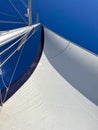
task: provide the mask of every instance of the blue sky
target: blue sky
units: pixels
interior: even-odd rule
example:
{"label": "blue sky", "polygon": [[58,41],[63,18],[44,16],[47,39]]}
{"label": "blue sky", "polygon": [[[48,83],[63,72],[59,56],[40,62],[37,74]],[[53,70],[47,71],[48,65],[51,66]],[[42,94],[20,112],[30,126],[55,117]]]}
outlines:
{"label": "blue sky", "polygon": [[[39,21],[48,28],[52,30],[58,34],[66,38],[84,48],[98,55],[98,0],[46,0],[33,0],[33,23],[35,22],[36,14],[39,13]],[[38,40],[39,33],[32,37],[31,41],[29,41],[26,45],[29,50],[31,50],[27,54],[27,50],[25,50],[22,57],[21,62],[18,67],[19,72],[18,70],[15,74],[13,81],[17,79],[29,66],[35,58],[34,55],[36,56],[36,54],[40,45],[40,43]],[[0,1],[0,20],[7,20],[9,21],[24,22],[10,4],[8,0],[2,0],[4,1]],[[10,79],[14,69],[16,62],[14,62],[14,57],[7,64],[3,66],[3,73],[4,79],[6,84],[9,84]],[[25,17],[26,9],[22,4],[20,0],[11,0],[14,4],[19,10],[25,19],[27,20],[27,18]],[[26,26],[26,24],[1,24],[0,22],[0,30],[5,30]],[[28,55],[30,56],[33,55],[32,59],[30,58],[26,58],[24,57]],[[2,14],[2,12],[11,15],[10,17],[6,15]],[[32,42],[33,44],[32,49],[30,49],[30,43],[32,46]],[[1,78],[0,80],[0,84],[2,84]],[[5,86],[1,85],[1,89]],[[27,0],[23,1],[27,2]],[[17,57],[16,53],[15,57]]]}
{"label": "blue sky", "polygon": [[42,23],[46,26],[62,36],[91,51],[97,54],[98,54],[98,0],[46,0],[48,1],[42,0],[35,0],[33,1],[34,9],[34,13],[39,13],[40,21]]}
{"label": "blue sky", "polygon": [[[98,54],[98,0],[46,0],[33,0],[33,21],[35,21],[36,14],[39,13],[39,16],[40,22],[50,29],[62,36],[68,39],[85,48],[91,51],[96,54]],[[8,0],[2,0],[4,1],[0,1],[1,11],[9,13],[18,17],[20,16],[13,10],[13,9],[9,3]],[[19,7],[19,9],[22,13],[24,17],[26,10],[20,1],[22,0],[12,0],[17,7]],[[27,0],[23,0],[26,2],[27,4]],[[13,26],[16,27],[16,25]],[[6,24],[5,26],[7,26]],[[10,25],[9,27],[11,27]],[[2,28],[4,28],[3,26]]]}

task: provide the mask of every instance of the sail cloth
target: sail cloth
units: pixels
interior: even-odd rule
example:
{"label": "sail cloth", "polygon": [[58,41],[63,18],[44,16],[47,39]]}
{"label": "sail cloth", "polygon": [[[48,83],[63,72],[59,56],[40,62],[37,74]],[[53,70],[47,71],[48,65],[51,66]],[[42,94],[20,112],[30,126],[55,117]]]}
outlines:
{"label": "sail cloth", "polygon": [[[33,130],[31,129],[40,130],[93,130],[97,130],[98,128],[98,106],[93,103],[87,98],[78,91],[75,88],[71,82],[69,83],[59,70],[55,67],[53,63],[55,63],[59,66],[61,63],[60,59],[61,60],[63,65],[60,66],[64,73],[68,74],[69,73],[65,71],[66,65],[67,64],[69,64],[69,69],[67,68],[70,73],[74,72],[74,76],[76,75],[77,77],[77,73],[82,73],[72,71],[72,69],[74,69],[74,65],[78,65],[75,67],[81,67],[82,71],[84,72],[82,68],[84,67],[85,71],[87,72],[85,68],[87,65],[89,69],[89,70],[91,74],[95,73],[96,75],[95,71],[97,65],[97,61],[96,56],[93,55],[83,49],[80,48],[68,41],[62,38],[51,31],[45,28],[43,36],[46,36],[45,37],[43,54],[35,71],[32,75],[25,83],[15,94],[15,95],[6,102],[5,103],[3,108],[0,114],[1,118],[0,119],[0,129],[5,130],[9,128],[15,130]],[[92,61],[94,60],[95,64],[94,68],[90,66],[89,61],[88,64],[87,64],[86,60],[90,61],[89,55],[90,56]],[[82,79],[76,77],[77,79],[77,84],[79,84],[79,80],[80,80],[80,84]],[[71,69],[70,65],[72,63],[68,61],[73,61],[74,58],[75,62],[74,61]],[[89,88],[87,82],[85,86],[88,90]],[[54,62],[50,62],[50,60],[56,61]],[[96,87],[95,84],[93,84],[93,87]],[[66,51],[66,54],[62,54]],[[85,59],[86,57],[87,55],[87,59]],[[89,79],[85,79],[85,81],[87,80]],[[43,42],[43,37],[42,40]],[[93,78],[92,81],[94,80]],[[13,108],[14,105],[14,110]]]}
{"label": "sail cloth", "polygon": [[98,105],[98,68],[98,56],[92,54],[86,50],[65,39],[62,38],[51,31],[45,28],[45,34],[46,38],[45,36],[46,45],[45,43],[46,48],[45,50],[45,54],[51,64],[61,75],[66,80],[75,88],[90,100],[97,105]]}

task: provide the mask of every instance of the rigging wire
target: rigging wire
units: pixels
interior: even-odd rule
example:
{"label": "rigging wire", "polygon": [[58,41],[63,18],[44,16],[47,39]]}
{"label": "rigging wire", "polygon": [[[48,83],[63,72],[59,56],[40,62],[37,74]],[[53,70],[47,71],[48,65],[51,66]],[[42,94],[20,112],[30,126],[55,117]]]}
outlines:
{"label": "rigging wire", "polygon": [[0,12],[1,15],[3,15],[15,18],[20,19],[19,17],[12,15],[2,12]]}
{"label": "rigging wire", "polygon": [[[31,38],[35,31],[33,31],[33,33],[23,42],[21,47],[22,49],[21,50],[18,58],[14,69],[10,80],[8,86],[6,84],[4,80],[3,74],[1,74],[1,76],[2,82],[5,88],[6,88],[6,92],[3,99],[2,95],[2,91],[0,89],[0,104],[2,107],[4,100],[5,102],[6,98],[7,95],[11,84],[16,71],[18,65],[24,48],[24,46],[23,46],[25,42],[29,40]],[[28,24],[24,17],[23,17],[21,13],[15,6],[11,0],[9,0],[10,3],[15,10],[19,15],[24,22],[18,22],[10,21],[0,20],[0,23],[11,23],[12,25],[12,23],[16,24],[14,23],[19,24]],[[0,69],[2,69],[3,65],[18,51],[19,51],[17,46],[17,49],[9,56],[7,58],[2,64],[0,61]],[[12,45],[10,47],[3,51],[3,53],[0,53],[0,55],[4,53],[17,43],[17,42],[21,40],[23,37],[19,39],[18,40],[18,41],[17,41]],[[11,17],[15,17],[17,16],[10,15],[6,13],[2,13],[1,11],[1,14]],[[24,8],[27,8],[27,6],[25,2],[23,1],[25,0],[21,0],[22,4],[26,7]]]}
{"label": "rigging wire", "polygon": [[[19,47],[17,47],[12,54],[9,55],[0,65],[1,68],[13,55],[17,52]],[[30,39],[29,38],[33,35],[33,33],[23,42],[22,47],[26,41]]]}
{"label": "rigging wire", "polygon": [[4,62],[0,64],[0,68],[1,67],[13,56],[17,51],[17,49],[15,49],[15,51],[10,55],[6,58],[6,60],[2,61]]}
{"label": "rigging wire", "polygon": [[10,21],[0,20],[0,23],[4,23],[7,24],[5,23],[13,24],[11,23],[16,24],[26,24],[24,22],[20,22]]}
{"label": "rigging wire", "polygon": [[[1,79],[3,84],[6,89],[6,93],[8,90],[8,88],[4,80],[3,75],[2,73],[1,75]],[[3,101],[2,90],[0,90],[0,101],[2,107],[3,105]],[[0,67],[1,71],[2,69],[2,67]],[[1,65],[1,61],[0,63]],[[4,97],[5,99],[5,96]]]}
{"label": "rigging wire", "polygon": [[[21,40],[24,36],[19,39],[13,44],[6,49],[0,53],[1,56],[3,54],[11,48]],[[8,88],[4,80],[2,74],[1,76],[2,82],[5,87],[7,90],[5,91],[8,91]]]}
{"label": "rigging wire", "polygon": [[26,9],[28,8],[28,7],[25,1],[24,0],[20,0],[22,4],[23,4]]}
{"label": "rigging wire", "polygon": [[15,45],[21,40],[24,38],[24,35],[15,42],[7,48],[0,53],[1,56],[3,54]]}
{"label": "rigging wire", "polygon": [[[11,86],[11,84],[15,74],[17,68],[22,54],[24,48],[23,44],[24,46],[24,43],[28,41],[32,36],[35,32],[35,28],[33,31],[29,36],[23,43],[21,47],[22,48],[18,58],[17,61],[17,62],[14,69],[10,80],[8,86],[6,84],[4,80],[3,75],[1,75],[2,77],[1,76],[2,80],[2,81],[6,89],[6,91],[4,97],[3,99],[2,97],[2,91],[1,94],[0,98],[1,102],[1,106],[3,106],[3,104],[5,101],[8,93]],[[18,46],[16,51],[20,51],[18,49]],[[2,68],[2,64],[0,67],[1,68]],[[37,29],[36,30],[37,32]],[[25,35],[24,34],[24,36],[25,36]]]}
{"label": "rigging wire", "polygon": [[[12,75],[9,83],[8,87],[6,87],[7,89],[4,97],[3,102],[5,101],[9,90],[14,76],[18,65],[23,51],[24,47],[23,45],[25,44],[22,44],[22,48],[19,56],[15,67]],[[28,41],[32,36],[34,33],[34,31],[24,42],[24,43]],[[16,51],[17,51],[17,50],[16,49]]]}
{"label": "rigging wire", "polygon": [[28,24],[27,22],[18,9],[16,8],[11,0],[9,0],[10,3],[15,10],[20,16],[25,23]]}
{"label": "rigging wire", "polygon": [[18,65],[23,51],[24,47],[25,46],[23,46],[20,53],[16,64],[13,72],[9,83],[8,87],[5,88],[7,88],[6,91],[3,101],[3,103],[6,99],[9,89],[10,86],[14,76]]}
{"label": "rigging wire", "polygon": [[[1,79],[2,79],[3,86],[4,85],[5,89],[7,87],[5,81],[3,80],[3,74],[1,74]],[[1,70],[2,71],[2,67],[0,67]],[[2,63],[0,62],[0,64]],[[1,56],[0,56],[1,57]],[[0,59],[1,59],[1,58]]]}

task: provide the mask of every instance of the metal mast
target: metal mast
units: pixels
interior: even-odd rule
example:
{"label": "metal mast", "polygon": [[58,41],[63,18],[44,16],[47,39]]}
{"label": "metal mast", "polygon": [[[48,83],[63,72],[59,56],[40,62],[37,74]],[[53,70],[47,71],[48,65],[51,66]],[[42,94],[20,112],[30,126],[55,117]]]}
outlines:
{"label": "metal mast", "polygon": [[31,26],[32,24],[32,0],[28,0],[28,14],[29,20],[28,25]]}

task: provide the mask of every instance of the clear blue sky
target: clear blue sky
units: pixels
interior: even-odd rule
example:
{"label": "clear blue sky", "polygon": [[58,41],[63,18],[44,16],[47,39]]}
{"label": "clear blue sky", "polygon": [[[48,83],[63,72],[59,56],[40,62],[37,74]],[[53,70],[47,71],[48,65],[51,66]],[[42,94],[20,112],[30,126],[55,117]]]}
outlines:
{"label": "clear blue sky", "polygon": [[[33,20],[35,20],[36,14],[39,13],[40,22],[57,33],[66,38],[95,53],[98,54],[98,0],[33,0]],[[9,0],[2,0],[4,1],[0,1],[0,6],[1,10],[19,17],[19,16],[11,7],[8,1]],[[21,0],[12,0],[15,4],[23,14],[24,15],[26,11],[24,7],[22,5]],[[27,0],[23,0],[26,2],[27,4]],[[15,24],[14,27],[16,26]],[[1,15],[0,17],[1,19]],[[6,24],[5,26],[7,26]]]}
{"label": "clear blue sky", "polygon": [[98,54],[98,0],[35,0],[33,1],[34,7],[35,14],[35,12],[39,12],[40,21],[46,26],[64,37],[67,38],[72,41],[81,46],[86,48],[91,51],[97,54]]}
{"label": "clear blue sky", "polygon": [[[60,35],[85,48],[98,55],[98,0],[33,0],[33,21],[35,21],[36,14],[39,13],[39,18],[40,22],[48,28],[52,30]],[[21,62],[18,67],[19,72],[18,70],[15,74],[14,80],[22,74],[27,69],[34,59],[34,56],[37,51],[39,46],[38,42],[38,36],[37,35],[32,38],[31,41],[31,43],[29,40],[29,45],[30,43],[32,44],[33,42],[34,48],[32,45],[32,48],[27,47],[30,51],[27,55],[31,55],[33,51],[33,55],[32,59],[30,58],[28,58],[28,62],[26,57],[27,53],[27,51],[24,51],[21,61]],[[19,15],[14,10],[10,4],[8,0],[2,0],[4,1],[0,1],[0,20],[3,20],[23,22]],[[14,67],[16,63],[13,56],[13,60],[4,66],[3,67],[3,74],[5,82],[8,84],[10,80],[10,78],[13,72],[13,67]],[[5,30],[26,26],[26,24],[1,24],[0,22],[0,30]],[[22,5],[21,0],[11,0],[19,10],[22,14],[25,18],[26,8]],[[16,17],[13,17],[2,14],[2,12],[5,13],[15,16]],[[2,84],[1,78],[0,80],[0,84]],[[5,86],[1,86],[2,89]],[[23,1],[27,2],[27,0],[25,0]],[[17,57],[17,54],[14,56]],[[28,46],[28,44],[25,45]],[[0,49],[1,51],[1,47]]]}

